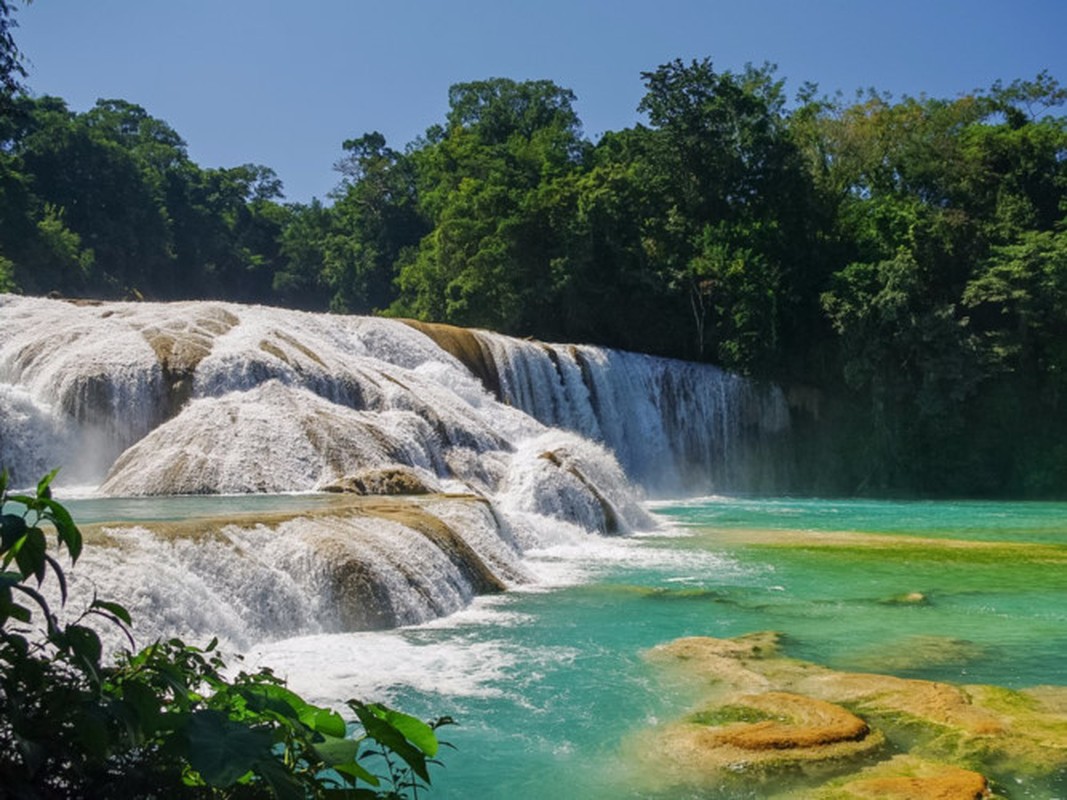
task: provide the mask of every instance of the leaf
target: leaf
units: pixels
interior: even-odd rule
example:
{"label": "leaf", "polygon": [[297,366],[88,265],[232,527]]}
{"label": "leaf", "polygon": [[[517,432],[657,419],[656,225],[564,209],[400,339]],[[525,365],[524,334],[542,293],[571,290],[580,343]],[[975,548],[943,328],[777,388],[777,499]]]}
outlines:
{"label": "leaf", "polygon": [[366,705],[357,701],[350,701],[350,705],[356,713],[368,736],[398,756],[421,778],[429,784],[430,780],[426,766],[426,760],[422,751],[411,744],[402,732],[385,718],[389,709],[379,704]]}
{"label": "leaf", "polygon": [[275,797],[279,800],[306,800],[308,796],[306,789],[282,764],[272,759],[262,763],[256,768],[256,772],[270,787]]}
{"label": "leaf", "polygon": [[0,552],[5,552],[11,549],[15,544],[25,533],[28,527],[23,517],[15,514],[3,514],[0,518]]}
{"label": "leaf", "polygon": [[15,554],[15,559],[24,579],[33,574],[39,584],[43,581],[46,570],[46,563],[45,556],[47,545],[43,532],[38,528],[29,528],[21,541],[16,545]]}
{"label": "leaf", "polygon": [[138,742],[155,733],[160,727],[164,716],[161,710],[164,701],[153,688],[137,680],[124,682],[121,688],[122,706],[128,712],[127,725],[133,740]]}
{"label": "leaf", "polygon": [[[323,763],[332,769],[339,769],[353,764],[365,773],[367,771],[355,763],[356,757],[360,755],[360,742],[353,739],[339,738],[335,736],[327,736],[324,741],[320,741],[314,747]],[[359,776],[367,782],[367,777]],[[371,778],[376,778],[368,772]]]}
{"label": "leaf", "polygon": [[9,589],[16,586],[21,583],[22,579],[21,573],[9,571],[0,572],[0,587]]}
{"label": "leaf", "polygon": [[250,709],[258,713],[271,712],[278,716],[291,720],[304,722],[304,715],[308,714],[309,719],[313,718],[316,709],[290,690],[278,685],[269,683],[255,685],[250,687],[244,686],[235,687],[237,694],[245,699]]}
{"label": "leaf", "polygon": [[107,755],[111,745],[107,719],[102,706],[89,706],[84,713],[78,715],[75,730],[75,735],[77,740],[86,753],[97,759],[103,760]]}
{"label": "leaf", "polygon": [[47,518],[55,525],[59,541],[66,546],[71,558],[72,562],[76,562],[81,553],[83,542],[81,533],[66,508],[56,501],[49,499],[42,499],[42,503],[48,510]]}
{"label": "leaf", "polygon": [[123,606],[117,603],[96,599],[94,599],[90,606],[91,609],[101,609],[108,612],[116,617],[127,625],[132,625],[132,619],[127,609]]}
{"label": "leaf", "polygon": [[0,621],[4,618],[11,618],[26,624],[30,623],[32,617],[32,613],[30,609],[20,604],[14,602],[9,595],[0,599]]}
{"label": "leaf", "polygon": [[57,474],[59,470],[58,467],[40,479],[37,488],[37,497],[41,499],[47,499],[51,498],[51,493],[50,484]]}
{"label": "leaf", "polygon": [[193,712],[185,729],[189,744],[189,763],[202,777],[208,785],[219,787],[229,787],[255,768],[259,762],[272,758],[271,749],[273,738],[269,731],[253,729],[229,719],[228,715],[214,710],[207,709]]}
{"label": "leaf", "polygon": [[42,595],[33,589],[20,582],[10,587],[32,598],[37,605],[44,613],[49,631],[53,631],[55,627],[55,619],[51,612],[50,608]]}
{"label": "leaf", "polygon": [[98,667],[102,653],[102,647],[99,637],[92,629],[78,625],[69,625],[65,631],[65,639],[73,654],[84,661],[90,666],[94,668]]}
{"label": "leaf", "polygon": [[60,587],[61,605],[65,605],[68,595],[68,589],[65,574],[60,564],[50,555],[45,553],[44,557],[46,561],[52,568]]}
{"label": "leaf", "polygon": [[357,781],[361,780],[372,786],[379,786],[381,781],[377,776],[371,773],[355,761],[333,764],[330,768],[344,775],[349,776]]}
{"label": "leaf", "polygon": [[410,715],[391,709],[386,709],[385,720],[399,731],[413,744],[429,757],[433,757],[438,752],[439,744],[433,729],[426,723]]}
{"label": "leaf", "polygon": [[328,709],[308,706],[314,712],[310,719],[306,718],[304,714],[301,715],[301,721],[316,732],[330,737],[343,738],[348,730],[341,715]]}

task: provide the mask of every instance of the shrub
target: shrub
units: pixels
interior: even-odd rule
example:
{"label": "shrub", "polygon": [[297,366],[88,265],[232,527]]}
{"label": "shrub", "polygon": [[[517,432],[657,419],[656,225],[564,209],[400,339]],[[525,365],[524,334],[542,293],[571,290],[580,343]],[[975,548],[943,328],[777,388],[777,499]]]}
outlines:
{"label": "shrub", "polygon": [[[348,701],[355,718],[351,726],[337,712],[305,702],[267,668],[229,678],[215,641],[200,649],[178,639],[162,640],[133,653],[132,618],[122,605],[95,597],[73,621],[62,621],[39,589],[49,575],[57,582],[61,608],[67,603],[67,586],[63,567],[49,551],[44,525],[54,529],[58,550],[66,550],[73,566],[82,550],[82,535],[67,510],[50,496],[55,470],[40,481],[34,495],[9,494],[7,471],[0,473],[0,761],[0,797],[24,798],[109,797],[138,798],[412,798],[430,783],[429,769],[440,747],[435,729],[452,721],[446,717],[427,723],[382,705]],[[120,627],[131,644],[113,663],[105,662],[100,638],[89,624],[95,618]],[[384,764],[384,774],[375,774],[364,764]]]}

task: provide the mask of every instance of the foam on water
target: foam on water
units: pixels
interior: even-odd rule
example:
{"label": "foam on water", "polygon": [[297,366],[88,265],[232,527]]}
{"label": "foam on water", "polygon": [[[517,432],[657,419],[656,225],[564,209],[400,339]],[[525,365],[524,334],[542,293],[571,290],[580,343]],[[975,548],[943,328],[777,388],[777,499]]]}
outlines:
{"label": "foam on water", "polygon": [[355,632],[343,634],[303,636],[258,644],[245,653],[243,667],[269,666],[300,694],[313,701],[338,706],[349,697],[391,699],[404,690],[446,696],[484,698],[504,696],[510,671],[533,655],[502,640],[485,637],[485,630],[522,626],[531,618],[502,608],[498,597],[478,597],[469,607],[450,616],[416,626],[385,632]]}

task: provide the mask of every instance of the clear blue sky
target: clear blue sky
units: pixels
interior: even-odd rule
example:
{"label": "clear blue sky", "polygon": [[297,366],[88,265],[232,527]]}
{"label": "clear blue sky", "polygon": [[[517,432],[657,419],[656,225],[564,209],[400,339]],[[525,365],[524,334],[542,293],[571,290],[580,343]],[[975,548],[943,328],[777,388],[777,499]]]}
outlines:
{"label": "clear blue sky", "polygon": [[578,113],[590,138],[637,123],[636,106],[643,92],[640,74],[670,60],[709,57],[720,71],[768,61],[777,64],[791,95],[804,81],[816,81],[826,93],[872,87],[892,93],[949,97],[1002,80],[1033,77],[1044,68],[1067,84],[1067,0],[645,0],[526,0],[37,0],[18,10],[17,42],[30,60],[28,84],[35,93],[63,96],[75,110],[84,111],[100,97],[128,99],[171,124],[188,143],[191,157],[204,167],[259,163],[275,168],[291,201],[322,197],[338,182],[332,168],[344,139],[379,129],[398,150],[444,117],[451,83],[488,78],[549,79],[576,92]]}

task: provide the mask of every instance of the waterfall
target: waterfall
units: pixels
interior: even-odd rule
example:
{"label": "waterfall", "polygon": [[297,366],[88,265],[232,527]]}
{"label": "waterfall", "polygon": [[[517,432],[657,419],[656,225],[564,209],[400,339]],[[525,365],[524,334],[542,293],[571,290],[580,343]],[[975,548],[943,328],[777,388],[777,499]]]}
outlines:
{"label": "waterfall", "polygon": [[[227,525],[222,522],[114,527],[101,532],[100,574],[115,554],[142,578],[126,582],[128,599],[164,630],[194,630],[198,596],[225,610],[232,639],[414,623],[461,608],[475,594],[527,581],[521,552],[563,539],[622,533],[649,525],[635,484],[655,493],[741,488],[754,452],[752,443],[785,431],[789,420],[781,394],[710,367],[584,346],[548,345],[444,326],[221,303],[80,303],[0,295],[0,459],[16,485],[29,485],[50,468],[62,466],[57,486],[81,486],[105,496],[304,492],[339,486],[388,486],[393,475],[428,498],[396,498],[394,511],[357,509]],[[165,564],[184,588],[163,599],[148,563]]]}
{"label": "waterfall", "polygon": [[[789,409],[783,392],[776,386],[762,385],[712,366],[582,345],[557,345],[519,340],[483,331],[473,331],[479,346],[456,354],[469,363],[472,351],[483,361],[471,370],[485,374],[487,360],[498,399],[527,413],[547,426],[566,428],[610,448],[631,479],[657,494],[751,491],[754,474],[770,465],[764,463],[763,445],[789,431]],[[439,331],[446,326],[420,325],[421,329],[448,347]]]}

